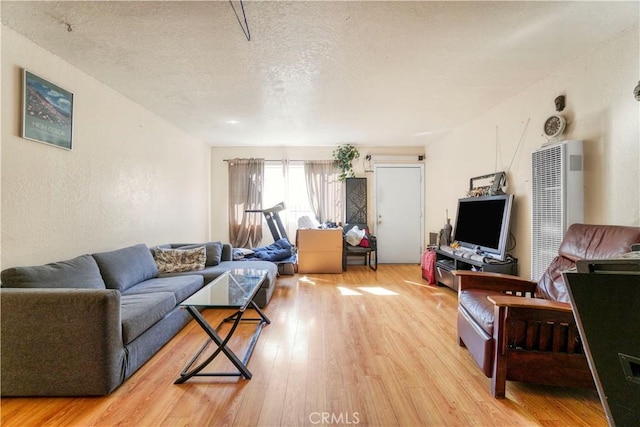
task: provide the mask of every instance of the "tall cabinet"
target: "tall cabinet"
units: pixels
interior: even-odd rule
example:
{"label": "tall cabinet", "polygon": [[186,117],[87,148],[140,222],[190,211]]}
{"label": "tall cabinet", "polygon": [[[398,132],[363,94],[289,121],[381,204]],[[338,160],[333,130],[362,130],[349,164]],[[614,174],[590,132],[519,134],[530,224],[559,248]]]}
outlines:
{"label": "tall cabinet", "polygon": [[583,155],[583,141],[564,141],[560,143],[545,146],[533,152],[532,157],[532,188],[531,209],[532,215],[531,234],[531,279],[537,281],[557,254],[560,244],[569,225],[584,222]]}
{"label": "tall cabinet", "polygon": [[345,184],[346,195],[345,200],[345,224],[367,224],[367,182],[366,178],[347,178]]}

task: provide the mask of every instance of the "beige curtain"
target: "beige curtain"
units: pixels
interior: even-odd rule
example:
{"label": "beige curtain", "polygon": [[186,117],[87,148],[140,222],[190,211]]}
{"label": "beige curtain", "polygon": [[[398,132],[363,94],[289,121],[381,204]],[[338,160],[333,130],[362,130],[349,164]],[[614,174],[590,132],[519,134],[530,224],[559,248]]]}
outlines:
{"label": "beige curtain", "polygon": [[258,246],[262,239],[262,213],[245,212],[249,210],[261,210],[264,173],[264,159],[255,159],[233,159],[228,161],[229,201],[229,234],[231,246],[239,248],[253,248]]}
{"label": "beige curtain", "polygon": [[340,224],[343,220],[343,206],[342,197],[344,184],[338,180],[340,172],[335,166],[333,161],[308,161],[304,163],[305,175],[310,206],[319,222],[323,223],[329,220]]}

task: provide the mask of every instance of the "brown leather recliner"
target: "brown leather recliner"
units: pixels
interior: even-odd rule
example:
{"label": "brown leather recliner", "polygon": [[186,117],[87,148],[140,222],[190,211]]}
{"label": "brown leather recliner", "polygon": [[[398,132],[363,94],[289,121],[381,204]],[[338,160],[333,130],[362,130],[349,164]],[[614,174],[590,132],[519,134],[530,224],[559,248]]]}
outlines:
{"label": "brown leather recliner", "polygon": [[456,270],[454,274],[458,283],[458,341],[461,346],[466,346],[486,376],[491,378],[491,393],[498,398],[504,398],[507,380],[576,387],[595,387],[582,346],[571,308],[569,297],[561,273],[574,267],[578,259],[596,259],[609,258],[629,251],[632,244],[640,242],[640,227],[574,224],[569,227],[559,248],[559,253],[545,272],[538,283],[512,275]]}

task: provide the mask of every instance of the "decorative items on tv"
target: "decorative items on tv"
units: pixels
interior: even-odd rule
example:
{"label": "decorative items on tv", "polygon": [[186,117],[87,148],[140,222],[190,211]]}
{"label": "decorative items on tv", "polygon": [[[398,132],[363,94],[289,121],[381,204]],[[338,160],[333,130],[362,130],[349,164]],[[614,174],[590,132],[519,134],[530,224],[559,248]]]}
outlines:
{"label": "decorative items on tv", "polygon": [[506,173],[501,171],[481,176],[470,178],[469,185],[469,189],[467,192],[467,197],[475,197],[491,195],[504,194],[503,188],[506,186]]}
{"label": "decorative items on tv", "polygon": [[441,239],[440,238],[441,244],[442,245],[449,246],[452,242],[452,227],[449,215],[448,214],[448,208],[446,211],[446,222],[444,226],[440,231]]}

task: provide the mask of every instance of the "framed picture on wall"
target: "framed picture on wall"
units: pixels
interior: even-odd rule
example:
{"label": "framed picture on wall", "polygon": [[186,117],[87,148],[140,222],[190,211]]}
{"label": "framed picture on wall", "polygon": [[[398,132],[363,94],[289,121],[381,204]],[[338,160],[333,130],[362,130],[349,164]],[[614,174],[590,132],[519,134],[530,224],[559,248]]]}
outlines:
{"label": "framed picture on wall", "polygon": [[48,144],[68,150],[72,150],[73,128],[73,105],[74,97],[72,93],[24,69],[23,74],[23,94],[22,137],[28,139]]}

